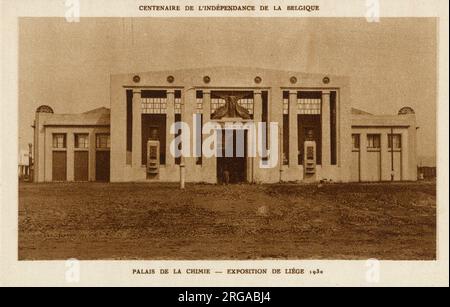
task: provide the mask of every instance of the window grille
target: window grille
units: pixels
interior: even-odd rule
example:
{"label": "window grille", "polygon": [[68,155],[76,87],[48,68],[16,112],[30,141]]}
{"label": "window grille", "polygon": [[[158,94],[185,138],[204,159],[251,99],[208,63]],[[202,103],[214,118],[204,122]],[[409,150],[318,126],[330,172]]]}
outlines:
{"label": "window grille", "polygon": [[110,147],[110,135],[108,134],[97,134],[96,137],[96,148],[103,149],[109,149]]}
{"label": "window grille", "polygon": [[66,134],[53,134],[53,148],[66,148]]}
{"label": "window grille", "polygon": [[175,114],[181,114],[182,108],[182,102],[181,98],[175,98],[175,104],[174,106],[175,110]]}
{"label": "window grille", "polygon": [[145,114],[166,114],[167,110],[167,98],[141,98],[142,113]]}
{"label": "window grille", "polygon": [[368,134],[367,137],[367,148],[378,149],[381,147],[380,136],[379,134]]}
{"label": "window grille", "polygon": [[300,98],[298,98],[297,101],[298,108],[299,112],[299,114],[307,114],[312,115],[321,114],[321,99]]}
{"label": "window grille", "polygon": [[89,139],[88,134],[75,134],[75,148],[80,149],[85,149],[89,148]]}
{"label": "window grille", "polygon": [[400,149],[402,148],[401,135],[399,134],[389,134],[388,137],[388,146],[391,150],[392,148],[392,144],[394,145],[393,149]]}
{"label": "window grille", "polygon": [[200,114],[203,113],[203,98],[197,98],[196,101],[196,113]]}
{"label": "window grille", "polygon": [[284,98],[283,101],[283,114],[289,114],[289,100],[288,98]]}
{"label": "window grille", "polygon": [[358,134],[353,134],[352,137],[352,149],[355,150],[359,150],[360,148],[360,135]]}

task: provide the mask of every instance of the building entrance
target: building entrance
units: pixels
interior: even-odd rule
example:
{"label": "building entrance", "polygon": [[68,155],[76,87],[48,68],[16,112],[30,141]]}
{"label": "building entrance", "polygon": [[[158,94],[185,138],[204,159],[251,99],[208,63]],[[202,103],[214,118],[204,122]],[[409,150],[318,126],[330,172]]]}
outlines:
{"label": "building entrance", "polygon": [[217,160],[217,179],[218,183],[240,183],[247,182],[247,131],[242,129],[223,129],[218,133]]}

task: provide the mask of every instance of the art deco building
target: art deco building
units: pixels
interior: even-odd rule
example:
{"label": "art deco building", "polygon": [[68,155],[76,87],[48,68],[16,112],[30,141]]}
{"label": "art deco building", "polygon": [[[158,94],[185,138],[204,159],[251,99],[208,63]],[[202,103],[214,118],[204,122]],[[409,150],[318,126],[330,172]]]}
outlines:
{"label": "art deco building", "polygon": [[[416,147],[416,122],[413,109],[406,107],[394,115],[373,115],[353,108],[349,81],[347,77],[252,68],[219,67],[214,68],[142,72],[111,76],[110,93],[110,109],[100,108],[81,114],[55,114],[49,106],[37,108],[35,124],[35,160],[34,173],[36,181],[80,181],[109,180],[113,182],[147,181],[175,182],[180,180],[180,168],[184,169],[186,181],[216,183],[224,181],[261,183],[329,181],[338,182],[367,181],[417,180]],[[189,141],[174,149],[176,153],[185,150],[191,153],[178,158],[171,153],[170,146],[183,132],[190,136]],[[216,138],[216,154],[208,157],[201,145]],[[172,123],[185,122],[190,131],[171,130]],[[263,151],[253,154],[249,144],[257,144],[262,140]],[[214,125],[209,134],[198,134],[208,125]],[[257,135],[262,130],[269,131],[258,140]]]}

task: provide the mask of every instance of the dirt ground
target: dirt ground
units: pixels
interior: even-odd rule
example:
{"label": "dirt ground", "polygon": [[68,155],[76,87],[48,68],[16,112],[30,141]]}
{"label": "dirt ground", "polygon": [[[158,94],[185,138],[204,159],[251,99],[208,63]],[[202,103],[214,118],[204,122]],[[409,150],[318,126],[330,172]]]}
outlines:
{"label": "dirt ground", "polygon": [[47,260],[76,258],[81,260],[108,259],[237,259],[363,259],[374,258],[388,260],[430,260],[436,257],[436,184],[423,183],[372,184],[331,184],[322,186],[285,184],[273,185],[188,185],[186,190],[179,190],[176,184],[53,183],[49,184],[19,184],[19,260]]}

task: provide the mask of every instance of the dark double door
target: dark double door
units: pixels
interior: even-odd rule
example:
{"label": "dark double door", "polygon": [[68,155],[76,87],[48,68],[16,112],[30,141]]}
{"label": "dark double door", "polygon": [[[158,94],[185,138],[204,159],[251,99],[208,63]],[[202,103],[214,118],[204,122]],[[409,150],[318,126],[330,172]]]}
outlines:
{"label": "dark double door", "polygon": [[67,155],[66,151],[53,151],[52,156],[52,180],[55,181],[66,181],[67,179]]}
{"label": "dark double door", "polygon": [[110,152],[109,150],[106,150],[102,151],[96,151],[96,181],[103,181],[108,182],[110,179]]}
{"label": "dark double door", "polygon": [[89,152],[87,151],[75,151],[74,156],[74,180],[77,181],[88,181],[89,179]]}
{"label": "dark double door", "polygon": [[219,144],[222,146],[218,146],[217,165],[217,179],[219,183],[224,183],[228,180],[229,183],[242,183],[247,181],[247,131],[243,130],[232,130],[232,133],[226,133],[223,129],[221,134],[222,140]]}

